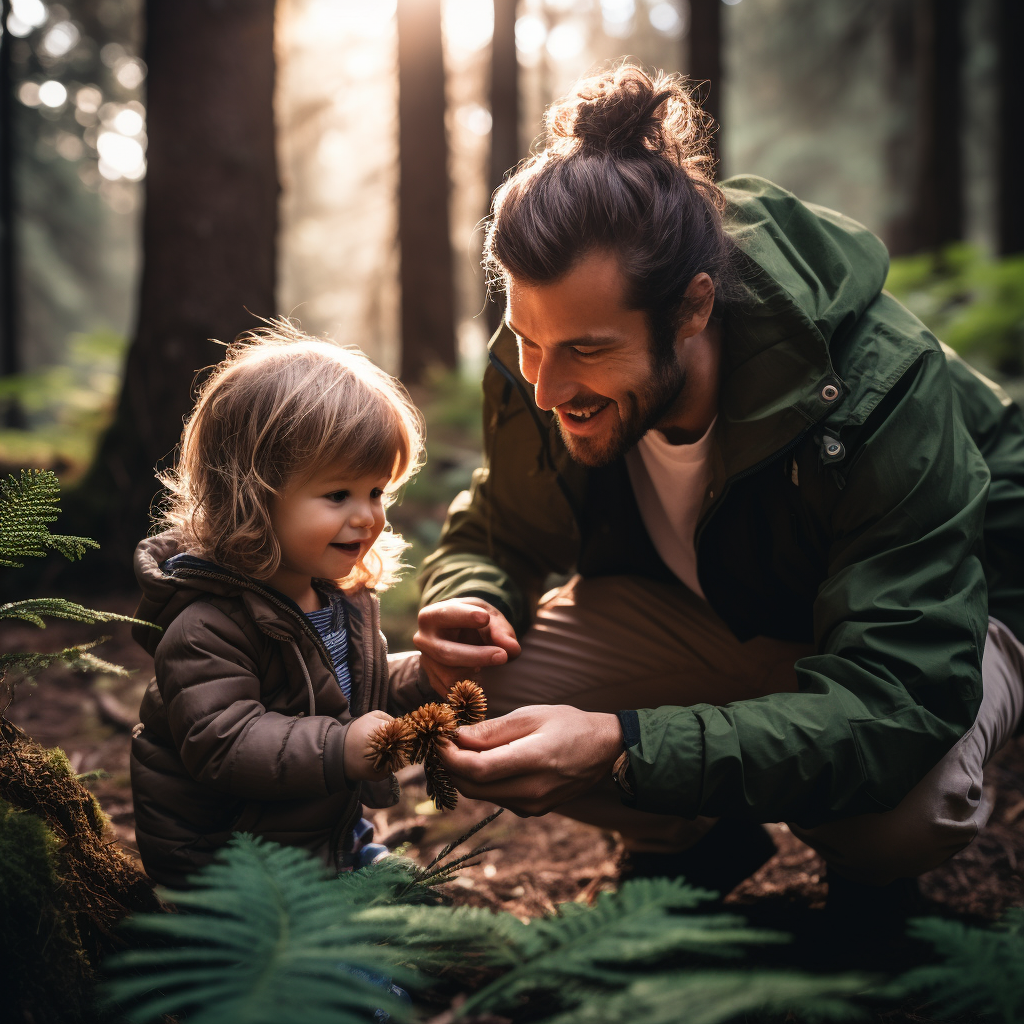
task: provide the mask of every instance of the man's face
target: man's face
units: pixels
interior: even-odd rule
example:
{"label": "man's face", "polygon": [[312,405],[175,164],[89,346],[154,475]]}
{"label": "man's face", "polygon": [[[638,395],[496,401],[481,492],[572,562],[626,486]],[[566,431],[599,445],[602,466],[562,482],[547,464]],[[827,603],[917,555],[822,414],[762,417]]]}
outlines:
{"label": "man's face", "polygon": [[604,466],[634,446],[648,430],[675,416],[682,397],[687,377],[679,353],[671,352],[665,360],[653,360],[649,324],[645,313],[626,307],[626,282],[613,255],[604,251],[589,255],[561,279],[551,284],[533,285],[508,277],[508,324],[518,337],[521,372],[534,387],[537,406],[556,413],[561,434],[572,458],[588,466]]}

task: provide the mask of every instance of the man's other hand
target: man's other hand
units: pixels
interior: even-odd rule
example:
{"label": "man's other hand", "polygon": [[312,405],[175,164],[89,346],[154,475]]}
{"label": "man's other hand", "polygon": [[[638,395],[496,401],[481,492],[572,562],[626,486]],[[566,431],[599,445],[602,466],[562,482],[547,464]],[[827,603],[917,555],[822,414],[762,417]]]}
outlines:
{"label": "man's other hand", "polygon": [[442,757],[459,791],[468,797],[492,802],[507,807],[523,817],[543,814],[580,795],[610,774],[613,764],[624,748],[619,719],[613,714],[585,712],[571,706],[539,705],[519,708],[502,717],[460,729],[457,742],[443,745]]}
{"label": "man's other hand", "polygon": [[521,650],[513,627],[499,611],[482,599],[470,597],[446,600],[426,606],[419,612],[418,625],[413,641],[421,654],[421,664],[433,689],[442,696],[446,696],[452,685],[482,668],[503,663],[518,656]]}

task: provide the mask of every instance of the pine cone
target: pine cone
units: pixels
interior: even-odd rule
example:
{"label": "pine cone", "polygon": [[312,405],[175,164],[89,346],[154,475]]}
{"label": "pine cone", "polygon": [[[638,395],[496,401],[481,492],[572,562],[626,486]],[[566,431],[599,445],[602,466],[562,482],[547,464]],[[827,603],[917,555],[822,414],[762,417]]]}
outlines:
{"label": "pine cone", "polygon": [[464,680],[455,683],[449,692],[447,699],[454,712],[458,726],[471,725],[484,720],[487,712],[487,702],[483,690],[474,682],[470,680]]}
{"label": "pine cone", "polygon": [[435,754],[427,758],[424,763],[424,768],[426,779],[426,792],[438,810],[452,810],[457,806],[458,798],[458,793],[451,779],[440,760]]}
{"label": "pine cone", "polygon": [[410,725],[414,735],[410,757],[411,763],[425,762],[433,755],[435,745],[438,741],[455,739],[458,729],[454,712],[448,704],[431,703],[411,711],[404,719]]}
{"label": "pine cone", "polygon": [[370,749],[366,756],[372,763],[375,771],[386,770],[393,773],[409,764],[414,740],[413,728],[405,718],[397,718],[381,724],[370,736],[369,741]]}

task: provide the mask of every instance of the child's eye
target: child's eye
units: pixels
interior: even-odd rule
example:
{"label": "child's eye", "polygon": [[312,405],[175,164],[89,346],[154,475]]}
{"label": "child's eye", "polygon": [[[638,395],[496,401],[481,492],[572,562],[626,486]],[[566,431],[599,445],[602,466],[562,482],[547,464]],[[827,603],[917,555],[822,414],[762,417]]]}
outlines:
{"label": "child's eye", "polygon": [[349,493],[346,489],[328,493],[325,497],[330,501],[337,503],[342,503],[349,497]]}
{"label": "child's eye", "polygon": [[372,488],[370,496],[372,500],[378,500],[382,497],[384,493],[383,489],[379,488]]}

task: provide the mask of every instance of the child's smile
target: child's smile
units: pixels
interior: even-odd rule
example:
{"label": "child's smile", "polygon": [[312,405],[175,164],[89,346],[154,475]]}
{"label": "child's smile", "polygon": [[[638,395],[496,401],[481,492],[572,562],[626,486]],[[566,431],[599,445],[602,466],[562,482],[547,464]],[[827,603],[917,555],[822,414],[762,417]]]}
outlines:
{"label": "child's smile", "polygon": [[389,475],[373,473],[354,478],[342,462],[323,467],[308,478],[289,481],[281,495],[273,497],[270,504],[271,525],[281,550],[281,565],[267,582],[297,602],[304,612],[315,610],[320,601],[310,583],[315,578],[339,580],[347,576],[373,545],[386,523],[383,499]]}

